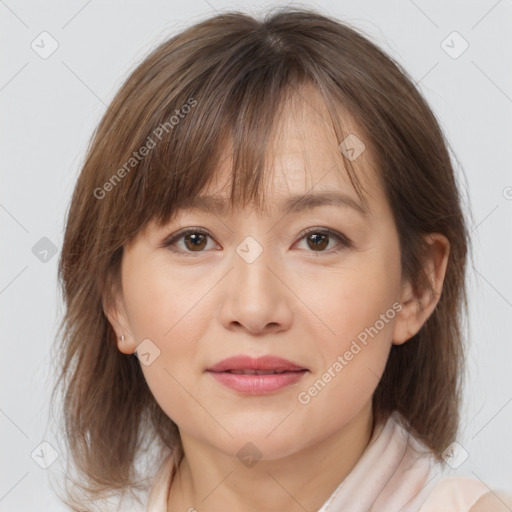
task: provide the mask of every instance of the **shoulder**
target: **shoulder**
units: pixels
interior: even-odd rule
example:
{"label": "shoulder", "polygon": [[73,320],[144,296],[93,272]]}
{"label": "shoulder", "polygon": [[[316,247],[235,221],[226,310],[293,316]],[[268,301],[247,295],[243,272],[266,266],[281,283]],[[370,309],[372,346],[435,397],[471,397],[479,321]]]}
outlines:
{"label": "shoulder", "polygon": [[505,500],[501,501],[503,494],[497,494],[481,481],[470,477],[458,476],[447,476],[437,482],[428,495],[424,503],[420,509],[421,512],[509,512],[511,509],[509,505],[510,496],[505,496]]}
{"label": "shoulder", "polygon": [[488,491],[472,506],[469,512],[509,512],[512,508],[512,494],[507,494],[500,491]]}

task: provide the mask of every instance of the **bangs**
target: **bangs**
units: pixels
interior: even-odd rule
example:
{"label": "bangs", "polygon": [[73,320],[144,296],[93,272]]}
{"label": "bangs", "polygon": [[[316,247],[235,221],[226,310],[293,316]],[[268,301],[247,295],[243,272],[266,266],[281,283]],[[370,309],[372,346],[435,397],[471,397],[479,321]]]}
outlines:
{"label": "bangs", "polygon": [[[211,64],[205,73],[204,63],[196,64],[193,52],[182,62],[166,65],[159,49],[154,52],[159,58],[149,57],[149,65],[156,73],[149,82],[135,78],[127,82],[139,85],[125,95],[133,108],[121,118],[117,128],[117,142],[132,139],[126,150],[126,161],[135,165],[111,194],[119,195],[112,213],[126,230],[118,233],[120,246],[152,220],[162,227],[188,202],[211,184],[223,162],[221,158],[229,147],[231,178],[229,200],[229,208],[241,208],[252,202],[259,209],[264,208],[265,196],[263,186],[272,170],[273,148],[278,147],[277,129],[286,103],[302,96],[300,86],[311,84],[319,90],[325,102],[332,126],[339,145],[349,131],[342,124],[349,111],[348,104],[327,76],[315,75],[314,63],[308,55],[296,56],[282,38],[259,31],[240,38],[237,44],[211,52]],[[363,204],[367,202],[350,160],[342,157],[339,152],[352,184]],[[118,129],[127,134],[119,138]]]}

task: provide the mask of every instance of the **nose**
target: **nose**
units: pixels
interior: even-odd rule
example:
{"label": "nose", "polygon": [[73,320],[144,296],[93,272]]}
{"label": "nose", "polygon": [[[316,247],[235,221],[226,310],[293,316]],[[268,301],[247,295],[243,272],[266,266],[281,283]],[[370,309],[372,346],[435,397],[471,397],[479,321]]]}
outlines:
{"label": "nose", "polygon": [[245,332],[254,336],[285,331],[289,329],[293,320],[293,312],[291,308],[293,294],[286,284],[287,280],[280,264],[277,260],[272,258],[269,252],[264,250],[254,261],[240,256],[243,252],[234,254],[232,269],[223,281],[218,312],[219,320],[226,329],[234,331]]}

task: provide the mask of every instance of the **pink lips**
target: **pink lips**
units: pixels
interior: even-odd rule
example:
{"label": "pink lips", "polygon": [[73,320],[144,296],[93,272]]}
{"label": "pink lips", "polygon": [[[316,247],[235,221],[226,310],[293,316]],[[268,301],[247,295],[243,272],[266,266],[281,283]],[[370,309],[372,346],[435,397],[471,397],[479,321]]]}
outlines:
{"label": "pink lips", "polygon": [[236,356],[221,361],[206,370],[213,377],[222,384],[238,392],[255,395],[269,393],[283,388],[300,380],[308,370],[292,362],[282,358],[271,356],[266,356],[255,358],[248,356]]}

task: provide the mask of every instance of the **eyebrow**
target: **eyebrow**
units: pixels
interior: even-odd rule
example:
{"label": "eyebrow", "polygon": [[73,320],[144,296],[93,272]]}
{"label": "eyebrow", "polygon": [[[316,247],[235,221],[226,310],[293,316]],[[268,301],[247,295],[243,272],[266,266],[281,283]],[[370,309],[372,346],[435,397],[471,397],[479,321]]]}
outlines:
{"label": "eyebrow", "polygon": [[[331,191],[309,193],[290,196],[282,201],[279,206],[282,212],[286,214],[298,212],[311,209],[322,206],[339,206],[352,209],[364,216],[368,214],[369,210],[356,200],[347,194]],[[228,205],[226,200],[215,196],[204,196],[198,196],[188,201],[188,203],[179,208],[185,210],[198,210],[219,215],[225,214]]]}

